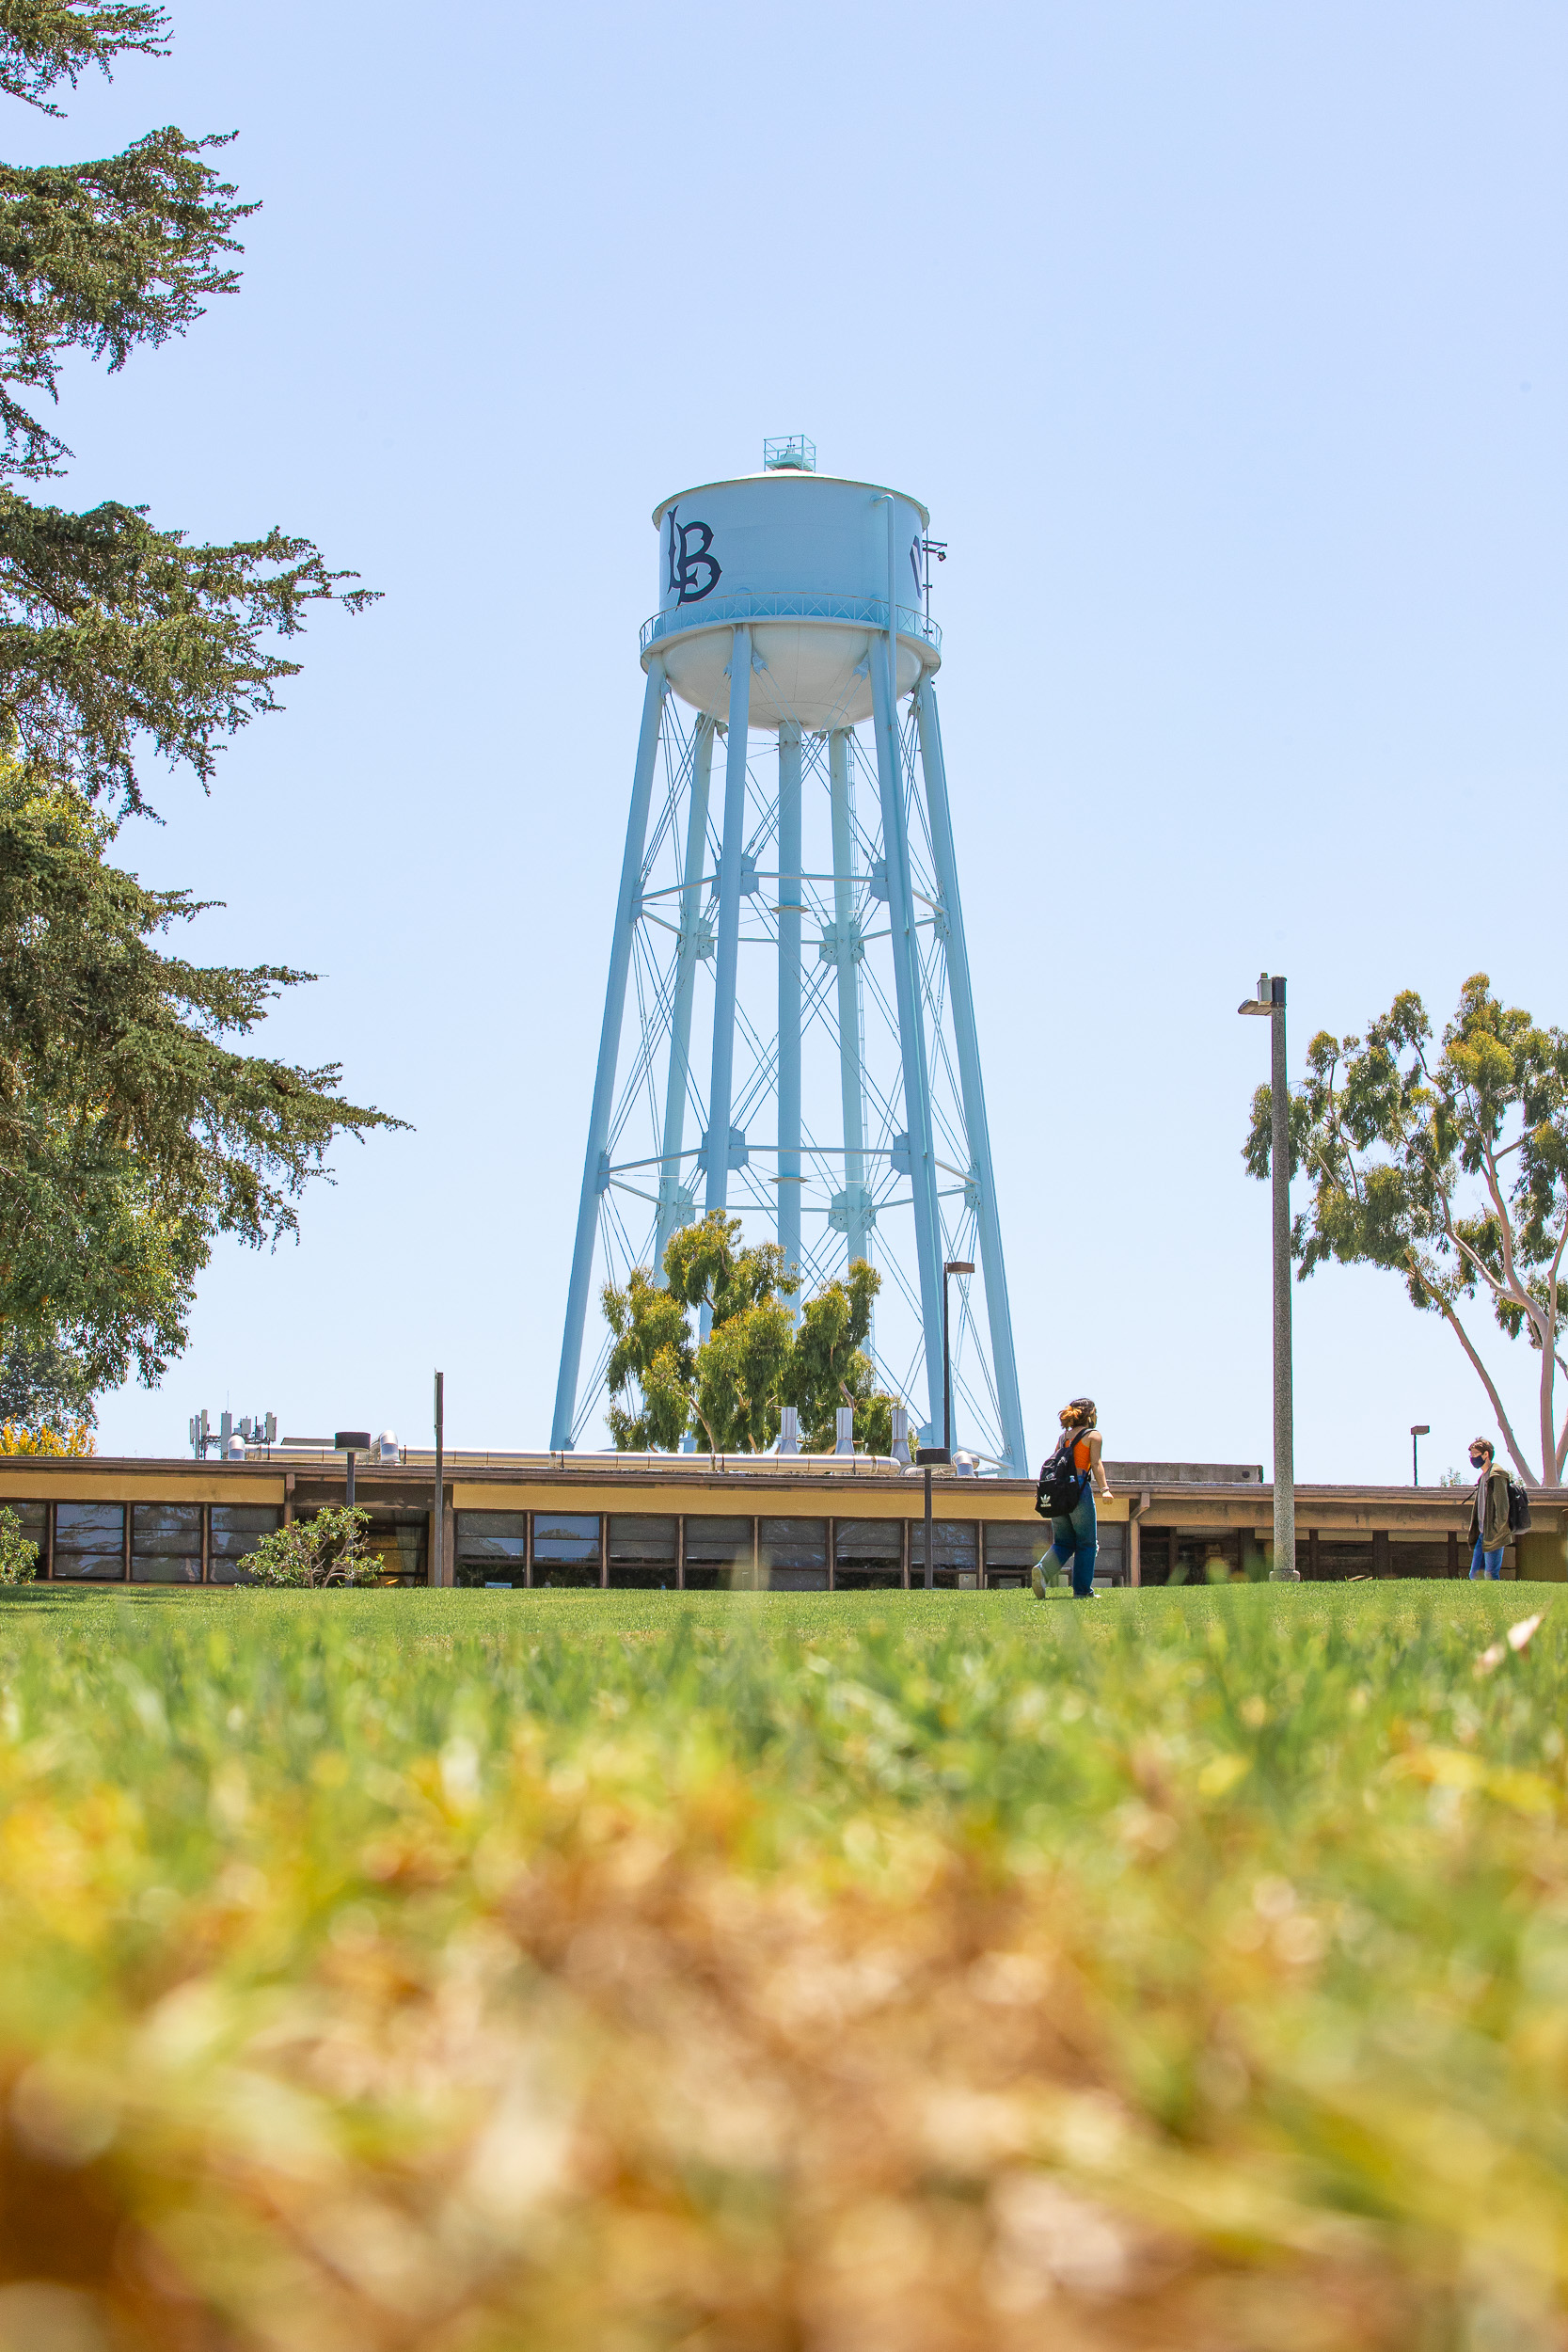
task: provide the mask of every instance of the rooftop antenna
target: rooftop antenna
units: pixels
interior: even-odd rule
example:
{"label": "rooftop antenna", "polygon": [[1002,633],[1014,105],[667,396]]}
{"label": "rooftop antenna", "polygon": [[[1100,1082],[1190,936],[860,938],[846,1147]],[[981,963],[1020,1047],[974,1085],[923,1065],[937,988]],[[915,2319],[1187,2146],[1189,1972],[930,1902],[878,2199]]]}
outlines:
{"label": "rooftop antenna", "polygon": [[816,448],[815,442],[802,434],[784,437],[764,438],[764,469],[769,471],[784,471],[816,472]]}

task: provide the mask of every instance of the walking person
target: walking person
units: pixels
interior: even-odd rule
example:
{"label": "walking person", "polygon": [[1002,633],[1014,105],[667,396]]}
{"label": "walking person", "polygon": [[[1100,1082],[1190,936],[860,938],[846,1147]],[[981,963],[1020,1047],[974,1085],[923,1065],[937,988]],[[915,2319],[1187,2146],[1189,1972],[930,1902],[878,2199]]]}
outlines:
{"label": "walking person", "polygon": [[1037,1596],[1043,1597],[1047,1588],[1046,1577],[1070,1563],[1074,1598],[1094,1598],[1093,1577],[1098,1546],[1095,1498],[1109,1501],[1112,1493],[1101,1462],[1102,1439],[1097,1426],[1097,1409],[1093,1399],[1077,1396],[1059,1413],[1062,1436],[1051,1459],[1042,1468],[1037,1492],[1037,1511],[1052,1519],[1053,1541],[1051,1550],[1034,1566],[1032,1581]]}
{"label": "walking person", "polygon": [[1472,1547],[1471,1579],[1499,1580],[1504,1549],[1510,1534],[1510,1495],[1507,1472],[1495,1465],[1495,1449],[1488,1439],[1479,1437],[1469,1444],[1469,1460],[1478,1472],[1468,1538]]}

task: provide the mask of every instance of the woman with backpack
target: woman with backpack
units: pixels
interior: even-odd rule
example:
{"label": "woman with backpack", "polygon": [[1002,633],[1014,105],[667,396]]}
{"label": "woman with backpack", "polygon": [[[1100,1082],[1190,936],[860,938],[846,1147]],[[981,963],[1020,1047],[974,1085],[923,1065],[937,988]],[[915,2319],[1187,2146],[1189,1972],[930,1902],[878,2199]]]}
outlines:
{"label": "woman with backpack", "polygon": [[1077,1396],[1058,1415],[1063,1434],[1053,1454],[1042,1468],[1037,1490],[1037,1511],[1053,1521],[1053,1545],[1033,1570],[1034,1591],[1044,1597],[1047,1570],[1053,1575],[1070,1562],[1074,1598],[1093,1598],[1093,1574],[1097,1550],[1096,1493],[1107,1502],[1112,1494],[1101,1462],[1102,1439],[1097,1428],[1097,1408],[1092,1399]]}
{"label": "woman with backpack", "polygon": [[1479,1436],[1469,1446],[1469,1461],[1478,1473],[1468,1538],[1472,1546],[1471,1579],[1499,1580],[1504,1549],[1509,1539],[1511,1518],[1508,1473],[1495,1465],[1495,1449],[1490,1441]]}

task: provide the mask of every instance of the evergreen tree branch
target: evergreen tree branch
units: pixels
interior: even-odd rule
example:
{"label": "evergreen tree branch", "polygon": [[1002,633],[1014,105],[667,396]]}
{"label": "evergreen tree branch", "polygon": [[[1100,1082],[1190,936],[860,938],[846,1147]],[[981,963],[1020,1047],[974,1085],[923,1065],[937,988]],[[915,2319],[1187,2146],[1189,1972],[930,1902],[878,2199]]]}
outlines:
{"label": "evergreen tree branch", "polygon": [[108,503],[82,516],[35,505],[0,485],[0,725],[32,766],[92,797],[116,795],[121,815],[146,808],[135,755],[140,737],[170,766],[185,764],[209,785],[222,740],[277,706],[276,687],[299,670],[267,641],[298,634],[313,603],[337,602],[356,612],[371,599],[369,592],[341,586],[355,575],[329,570],[312,543],[275,529],[262,538],[226,546],[186,545],[182,532],[155,530],[141,510]]}
{"label": "evergreen tree branch", "polygon": [[166,9],[140,0],[0,0],[0,90],[55,118],[63,111],[48,101],[47,92],[65,80],[74,88],[82,72],[94,65],[111,78],[113,59],[126,52],[156,56],[167,55],[168,23]]}

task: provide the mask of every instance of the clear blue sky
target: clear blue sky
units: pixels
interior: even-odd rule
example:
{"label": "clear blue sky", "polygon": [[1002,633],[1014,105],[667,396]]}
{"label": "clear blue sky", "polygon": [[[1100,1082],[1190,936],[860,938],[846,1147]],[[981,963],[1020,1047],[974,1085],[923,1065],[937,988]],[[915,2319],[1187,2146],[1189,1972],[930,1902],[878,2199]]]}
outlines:
{"label": "clear blue sky", "polygon": [[[324,975],[271,1025],[275,1049],[344,1062],[350,1092],[403,1113],[418,1132],[338,1151],[339,1185],[307,1200],[302,1245],[264,1257],[220,1247],[203,1284],[189,1353],[158,1391],[105,1400],[105,1450],[175,1451],[193,1407],[274,1408],[291,1433],[363,1422],[425,1438],[432,1365],[447,1370],[450,1438],[466,1445],[545,1442],[640,697],[637,628],[657,599],[652,505],[664,492],[756,464],[765,433],[810,432],[824,469],[890,481],[927,501],[952,555],[939,584],[944,723],[1031,1449],[1041,1452],[1061,1394],[1094,1391],[1113,1454],[1269,1459],[1267,1200],[1237,1155],[1268,1032],[1233,1012],[1262,965],[1290,975],[1294,1063],[1313,1029],[1354,1027],[1410,984],[1441,1014],[1476,968],[1543,1018],[1568,1019],[1558,890],[1564,743],[1564,15],[1547,5],[1053,5],[1025,8],[468,8],[448,16],[359,0],[248,8],[176,4],[176,56],[83,88],[62,125],[8,108],[11,157],[101,153],[156,122],[240,131],[233,173],[266,207],[248,227],[245,285],[176,347],[68,382],[60,424],[80,456],[63,496],[146,500],[158,520],[223,539],[283,521],[387,592],[370,617],[319,624],[287,707],[230,751],[210,801],[182,777],[153,794],[167,822],[121,836],[127,864],[228,901],[198,934],[213,959],[289,959]],[[1307,1478],[1406,1476],[1412,1420],[1433,1423],[1427,1464],[1457,1462],[1484,1403],[1452,1340],[1382,1276],[1329,1270],[1297,1294],[1298,1471]]]}

